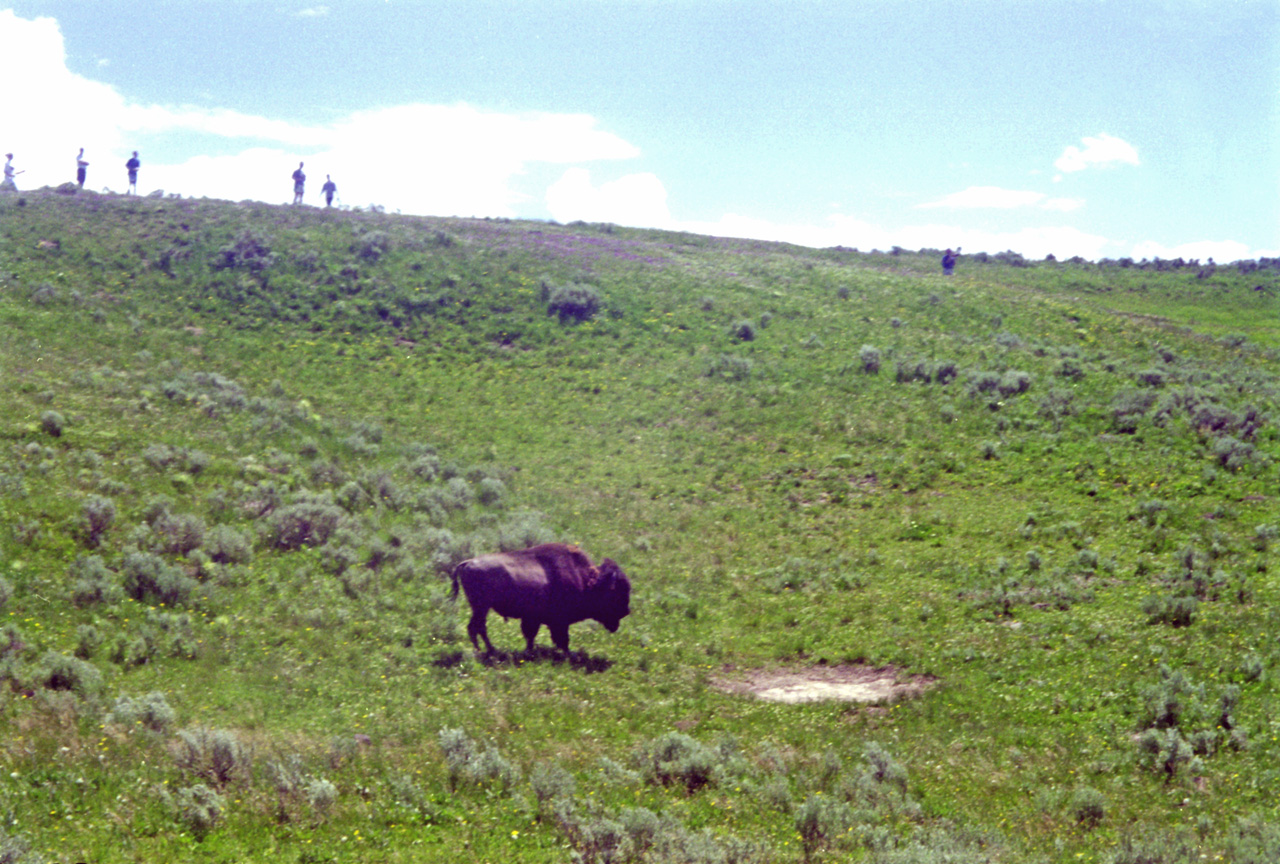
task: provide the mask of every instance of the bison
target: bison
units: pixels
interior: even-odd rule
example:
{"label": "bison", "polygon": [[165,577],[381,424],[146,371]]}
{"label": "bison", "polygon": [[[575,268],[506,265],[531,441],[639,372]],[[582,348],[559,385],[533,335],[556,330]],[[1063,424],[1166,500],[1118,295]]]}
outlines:
{"label": "bison", "polygon": [[460,583],[472,610],[467,633],[478,652],[481,636],[490,654],[495,650],[487,634],[486,619],[491,609],[505,618],[519,618],[528,651],[532,652],[536,635],[543,624],[548,626],[554,646],[567,653],[569,645],[569,624],[590,618],[597,620],[610,632],[616,632],[622,618],[629,614],[630,582],[620,566],[606,557],[597,568],[577,546],[551,543],[511,552],[484,555],[461,562],[452,573],[452,597],[456,599]]}

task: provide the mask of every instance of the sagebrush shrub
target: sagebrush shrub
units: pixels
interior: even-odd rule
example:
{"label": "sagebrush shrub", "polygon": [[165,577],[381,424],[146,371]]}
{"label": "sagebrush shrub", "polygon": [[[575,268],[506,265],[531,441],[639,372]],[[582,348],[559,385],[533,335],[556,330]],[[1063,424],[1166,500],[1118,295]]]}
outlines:
{"label": "sagebrush shrub", "polygon": [[1138,742],[1142,761],[1146,767],[1165,775],[1166,782],[1172,780],[1177,773],[1195,757],[1194,750],[1177,728],[1163,729],[1147,729],[1140,737]]}
{"label": "sagebrush shrub", "polygon": [[513,765],[495,748],[490,745],[482,751],[472,739],[461,729],[444,727],[438,733],[438,742],[446,761],[451,787],[455,789],[459,782],[494,785],[505,791],[510,789],[519,778],[519,770]]}
{"label": "sagebrush shrub", "polygon": [[62,435],[65,425],[65,421],[61,414],[55,411],[49,410],[42,413],[40,419],[42,428],[44,432],[52,437],[58,437]]}
{"label": "sagebrush shrub", "polygon": [[82,508],[85,544],[91,548],[99,545],[103,536],[114,522],[117,514],[116,508],[112,499],[97,495],[91,495],[86,498]]}
{"label": "sagebrush shrub", "polygon": [[601,305],[601,297],[595,287],[574,283],[570,283],[552,288],[548,298],[548,315],[557,315],[562,323],[570,320],[583,321],[593,318],[597,313]]}
{"label": "sagebrush shrub", "polygon": [[223,789],[235,779],[248,779],[252,762],[252,754],[249,748],[242,744],[237,735],[229,730],[195,727],[178,731],[178,745],[173,756],[178,768],[185,774],[208,781],[217,789]]}
{"label": "sagebrush shrub", "polygon": [[732,335],[737,339],[741,341],[751,341],[755,339],[756,331],[754,323],[748,320],[742,320],[734,324],[731,329]]}
{"label": "sagebrush shrub", "polygon": [[684,733],[670,732],[647,745],[641,753],[648,781],[663,785],[682,785],[690,795],[705,786],[717,782],[721,759],[716,751]]}
{"label": "sagebrush shrub", "polygon": [[318,819],[323,819],[327,817],[337,799],[338,794],[337,787],[330,781],[323,778],[311,777],[304,788],[304,794],[310,806]]}
{"label": "sagebrush shrub", "polygon": [[97,695],[103,687],[102,675],[95,666],[77,657],[64,655],[53,651],[47,651],[40,659],[34,672],[34,679],[39,686],[56,691],[70,691],[81,697],[91,697]]}
{"label": "sagebrush shrub", "polygon": [[374,230],[366,233],[358,238],[352,249],[361,259],[375,263],[382,255],[389,251],[392,245],[392,238],[388,233]]}
{"label": "sagebrush shrub", "polygon": [[150,553],[134,551],[126,554],[121,567],[124,591],[135,600],[145,603],[156,602],[171,606],[184,605],[188,603],[198,584],[180,569],[169,564],[157,556]]}
{"label": "sagebrush shrub", "polygon": [[253,554],[251,542],[247,535],[228,525],[218,525],[208,531],[204,541],[203,548],[212,561],[221,564],[246,564],[252,562]]}
{"label": "sagebrush shrub", "polygon": [[114,603],[123,598],[123,592],[117,581],[116,574],[108,568],[101,557],[95,555],[77,559],[68,570],[68,577],[73,580],[72,599],[76,605],[82,607],[100,603]]}
{"label": "sagebrush shrub", "polygon": [[77,644],[74,652],[76,657],[86,660],[91,659],[103,642],[103,636],[97,628],[90,624],[79,624],[77,628]]}
{"label": "sagebrush shrub", "polygon": [[571,799],[576,791],[576,781],[570,773],[555,763],[540,762],[530,771],[529,782],[541,811],[549,812],[552,804],[558,799]]}
{"label": "sagebrush shrub", "polygon": [[1160,595],[1149,595],[1143,602],[1141,610],[1148,618],[1148,624],[1167,624],[1175,628],[1186,627],[1193,623],[1198,611],[1199,601],[1193,596],[1174,596],[1164,594]]}
{"label": "sagebrush shrub", "polygon": [[851,808],[843,802],[820,794],[809,795],[794,811],[794,826],[800,838],[805,860],[810,862],[819,851],[828,847],[854,822]]}
{"label": "sagebrush shrub", "polygon": [[204,544],[206,527],[203,518],[194,514],[166,514],[153,521],[152,527],[160,541],[161,550],[167,554],[184,556],[199,548]]}
{"label": "sagebrush shrub", "polygon": [[169,704],[163,692],[153,691],[144,696],[136,698],[125,696],[118,697],[107,717],[108,722],[129,727],[141,727],[157,732],[164,732],[175,722],[176,714]]}
{"label": "sagebrush shrub", "polygon": [[997,385],[997,389],[1001,396],[1008,397],[1026,392],[1032,386],[1032,377],[1029,373],[1018,370],[1009,370],[1002,375]]}
{"label": "sagebrush shrub", "polygon": [[225,808],[225,802],[222,796],[204,784],[179,789],[173,800],[176,818],[199,840],[207,836],[221,822]]}
{"label": "sagebrush shrub", "polygon": [[706,376],[721,378],[732,381],[740,381],[748,379],[751,375],[753,367],[753,363],[750,359],[727,354],[722,354],[710,363]]}
{"label": "sagebrush shrub", "polygon": [[230,243],[220,248],[213,263],[214,269],[242,268],[254,273],[259,273],[269,268],[276,261],[276,256],[271,250],[271,239],[251,229],[245,229]]}
{"label": "sagebrush shrub", "polygon": [[1078,824],[1088,829],[1096,828],[1104,820],[1106,811],[1106,798],[1097,790],[1087,787],[1081,787],[1074,792],[1072,796],[1070,806],[1072,814]]}
{"label": "sagebrush shrub", "polygon": [[271,514],[268,530],[268,539],[272,545],[282,549],[295,550],[307,546],[321,546],[346,522],[348,517],[344,511],[333,503],[330,496],[302,494],[295,502],[277,510]]}

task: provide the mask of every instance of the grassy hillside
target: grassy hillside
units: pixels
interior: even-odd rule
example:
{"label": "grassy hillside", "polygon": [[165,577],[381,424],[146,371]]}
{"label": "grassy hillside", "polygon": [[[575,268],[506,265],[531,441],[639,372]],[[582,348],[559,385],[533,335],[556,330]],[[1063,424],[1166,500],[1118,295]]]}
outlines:
{"label": "grassy hillside", "polygon": [[[932,254],[823,250],[595,225],[420,218],[183,199],[137,199],[46,191],[0,200],[0,739],[0,859],[20,861],[269,861],[1110,862],[1274,861],[1280,851],[1277,436],[1280,271],[1272,261],[1223,266],[1182,262],[1026,262],[1012,255],[966,260],[946,279]],[[522,656],[518,623],[490,620],[498,657],[476,657],[465,637],[465,604],[449,601],[447,572],[466,556],[552,539],[618,560],[634,582],[633,613],[614,636],[590,621],[572,627],[573,654]],[[878,704],[776,704],[722,689],[760,670],[805,670],[847,663],[932,683],[920,695]]]}

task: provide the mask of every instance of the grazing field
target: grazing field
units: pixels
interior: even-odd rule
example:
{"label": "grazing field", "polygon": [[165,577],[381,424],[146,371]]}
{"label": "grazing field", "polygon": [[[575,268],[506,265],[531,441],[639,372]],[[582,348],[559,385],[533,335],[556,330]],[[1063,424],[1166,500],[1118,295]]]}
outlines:
{"label": "grazing field", "polygon": [[[825,250],[597,225],[421,218],[184,199],[137,199],[44,191],[0,198],[0,861],[545,862],[1269,862],[1280,859],[1279,560],[1280,263],[1026,261],[1013,254],[964,258],[948,279],[933,252]],[[449,571],[467,556],[553,540],[618,561],[633,582],[632,612],[615,635],[591,621],[572,626],[572,654],[556,654],[545,631],[529,656],[517,622],[489,618],[496,654],[476,655],[465,635],[466,603],[449,599]],[[871,701],[767,701],[752,694],[802,678],[826,687],[871,681]]]}

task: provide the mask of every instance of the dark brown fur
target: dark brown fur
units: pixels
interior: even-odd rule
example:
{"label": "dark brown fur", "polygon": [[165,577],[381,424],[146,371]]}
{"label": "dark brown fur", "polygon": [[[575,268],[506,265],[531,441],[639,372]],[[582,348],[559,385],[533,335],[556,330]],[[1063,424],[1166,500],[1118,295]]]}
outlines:
{"label": "dark brown fur", "polygon": [[485,626],[490,609],[507,618],[519,618],[527,649],[532,652],[535,638],[542,625],[547,625],[556,648],[568,652],[569,642],[568,625],[586,619],[596,619],[611,632],[616,632],[622,618],[629,614],[630,582],[620,567],[610,559],[603,559],[598,567],[592,564],[588,556],[575,546],[551,543],[512,552],[485,555],[461,562],[452,573],[453,596],[456,600],[460,583],[472,610],[467,632],[477,651],[481,637],[490,653],[494,651]]}

